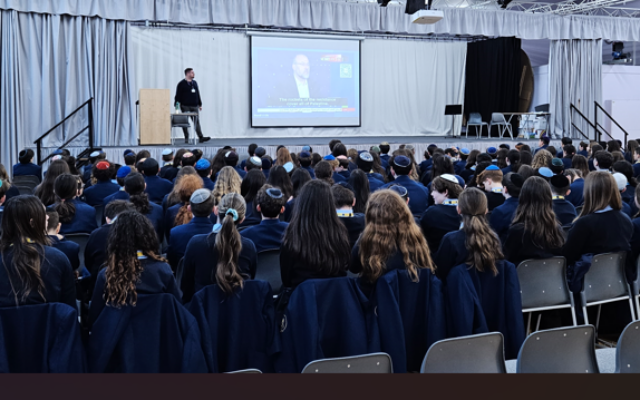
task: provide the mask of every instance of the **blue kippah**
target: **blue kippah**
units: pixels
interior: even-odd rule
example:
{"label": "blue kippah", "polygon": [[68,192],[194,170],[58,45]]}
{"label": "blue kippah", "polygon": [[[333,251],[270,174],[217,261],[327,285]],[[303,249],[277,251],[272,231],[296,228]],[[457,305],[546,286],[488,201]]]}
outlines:
{"label": "blue kippah", "polygon": [[462,148],[461,150],[460,148],[460,153],[464,155],[468,155],[470,154],[470,150],[467,148]]}
{"label": "blue kippah", "polygon": [[490,154],[495,154],[497,151],[498,150],[494,147],[491,147],[487,148],[487,153]]}
{"label": "blue kippah", "polygon": [[554,174],[553,174],[552,170],[547,167],[541,167],[540,169],[539,167],[538,173],[542,176],[547,178],[551,178]]}
{"label": "blue kippah", "polygon": [[124,178],[130,174],[132,170],[131,169],[129,166],[124,166],[120,168],[119,168],[117,172],[117,178]]}
{"label": "blue kippah", "polygon": [[490,165],[484,170],[487,171],[500,170],[500,168],[498,166],[494,165]]}
{"label": "blue kippah", "polygon": [[322,159],[329,161],[336,160],[336,158],[331,154],[326,156]]}
{"label": "blue kippah", "polygon": [[283,197],[283,194],[281,190],[277,188],[270,188],[266,190],[266,194],[271,197],[275,199],[279,199]]}
{"label": "blue kippah", "polygon": [[211,166],[211,165],[209,161],[205,159],[201,159],[196,163],[195,168],[197,170],[201,170],[199,171],[206,170]]}
{"label": "blue kippah", "polygon": [[408,157],[400,155],[395,157],[393,162],[396,166],[403,167],[407,167],[411,165],[411,161]]}
{"label": "blue kippah", "polygon": [[309,152],[305,151],[304,151],[300,153],[300,157],[303,158],[307,158],[311,157],[311,154]]}

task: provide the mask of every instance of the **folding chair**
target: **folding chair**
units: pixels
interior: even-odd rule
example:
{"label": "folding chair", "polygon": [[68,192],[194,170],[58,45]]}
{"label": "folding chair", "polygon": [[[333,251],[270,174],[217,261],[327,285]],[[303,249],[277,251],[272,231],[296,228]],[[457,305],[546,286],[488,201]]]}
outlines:
{"label": "folding chair", "polygon": [[517,373],[599,373],[595,352],[595,327],[591,325],[583,325],[575,327],[559,328],[536,332],[527,337],[520,350],[517,361]]}
{"label": "folding chair", "polygon": [[592,260],[591,267],[584,277],[584,284],[580,295],[585,324],[589,324],[587,310],[587,306],[598,305],[598,313],[595,327],[598,327],[599,323],[601,309],[601,305],[607,303],[624,300],[628,300],[629,302],[632,320],[636,320],[635,315],[633,297],[630,286],[627,283],[625,271],[625,252],[619,252],[617,253],[608,253],[595,255]]}
{"label": "folding chair", "polygon": [[21,195],[34,195],[35,189],[40,183],[39,179],[35,176],[28,175],[26,176],[15,176],[12,182],[12,185],[16,186]]}
{"label": "folding chair", "polygon": [[280,292],[282,285],[282,281],[280,267],[280,249],[268,249],[258,253],[258,259],[255,280],[262,280],[267,282],[271,285],[272,291],[276,294]]}
{"label": "folding chair", "polygon": [[391,357],[385,353],[375,353],[371,354],[320,360],[314,361],[306,365],[302,373],[380,373],[393,373]]}
{"label": "folding chair", "polygon": [[481,113],[470,113],[469,120],[467,123],[466,138],[468,138],[469,128],[473,126],[477,127],[475,128],[476,133],[476,138],[480,138],[482,135],[482,128],[487,125],[488,132],[490,137],[489,124],[482,121]]}
{"label": "folding chair", "polygon": [[635,281],[631,283],[631,287],[632,295],[635,301],[636,313],[636,317],[640,320],[640,255],[636,261],[636,268],[637,272]]}
{"label": "folding chair", "polygon": [[[517,268],[517,272],[521,290],[523,313],[529,313],[527,321],[527,333],[530,333],[531,318],[532,312],[539,311],[570,308],[571,310],[573,325],[577,327],[577,322],[575,308],[574,299],[570,292],[566,278],[566,261],[564,257],[553,257],[553,258],[533,260],[533,259],[522,261]],[[539,330],[541,315],[539,315],[535,331]]]}
{"label": "folding chair", "polygon": [[616,349],[616,373],[640,373],[640,321],[634,321],[625,327],[618,341]]}
{"label": "folding chair", "polygon": [[[175,144],[175,140],[181,138],[173,136],[174,128],[187,128],[187,129],[191,128],[190,120],[190,116],[183,115],[177,114],[171,114],[171,121],[172,135],[171,140],[173,145]],[[193,138],[194,143],[192,144],[196,144],[197,137],[194,131],[194,135],[190,135],[190,142]],[[182,133],[182,130],[179,131]]]}
{"label": "folding chair", "polygon": [[85,266],[85,259],[84,255],[86,246],[90,236],[90,234],[84,233],[76,233],[72,234],[63,235],[65,239],[78,244],[80,248],[79,253],[79,260],[81,266]]}
{"label": "folding chair", "polygon": [[504,353],[504,336],[498,332],[487,333],[442,340],[435,343],[430,347],[424,358],[420,372],[425,373],[506,373]]}
{"label": "folding chair", "polygon": [[508,132],[512,140],[513,138],[513,132],[511,124],[507,122],[503,114],[499,113],[492,113],[491,122],[489,129],[489,134],[493,126],[497,126],[500,138],[503,138],[505,132]]}

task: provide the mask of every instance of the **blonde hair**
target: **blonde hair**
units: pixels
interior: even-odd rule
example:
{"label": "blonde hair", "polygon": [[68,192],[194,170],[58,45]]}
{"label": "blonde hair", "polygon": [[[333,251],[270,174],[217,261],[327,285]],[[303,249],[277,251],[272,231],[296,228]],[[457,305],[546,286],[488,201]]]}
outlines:
{"label": "blonde hair", "polygon": [[548,150],[542,149],[537,152],[534,156],[532,161],[532,165],[531,165],[534,170],[537,170],[542,167],[550,167],[552,160],[554,156]]}
{"label": "blonde hair", "polygon": [[241,193],[241,187],[242,181],[239,175],[233,167],[226,166],[219,172],[214,188],[213,193],[215,205],[219,204],[223,196],[230,193]]}
{"label": "blonde hair", "polygon": [[622,202],[620,193],[618,189],[617,184],[613,175],[606,171],[593,171],[585,178],[584,189],[584,203],[583,208],[578,218],[594,213],[610,206],[615,210],[622,210]]}
{"label": "blonde hair", "polygon": [[274,164],[276,166],[282,166],[288,162],[293,162],[289,151],[286,147],[282,147],[277,151],[276,160]]}
{"label": "blonde hair", "polygon": [[435,266],[431,258],[429,248],[423,235],[405,201],[396,193],[390,190],[382,190],[376,192],[370,197],[365,214],[366,225],[359,242],[359,255],[363,268],[361,275],[363,279],[372,283],[376,281],[386,272],[386,264],[390,256],[397,251],[401,253],[407,270],[413,281],[418,281],[418,269],[426,268],[434,272]]}

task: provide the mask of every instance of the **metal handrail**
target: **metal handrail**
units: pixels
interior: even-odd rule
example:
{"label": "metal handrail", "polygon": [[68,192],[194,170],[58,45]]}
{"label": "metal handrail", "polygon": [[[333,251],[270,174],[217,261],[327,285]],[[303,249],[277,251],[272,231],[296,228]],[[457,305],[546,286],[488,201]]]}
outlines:
{"label": "metal handrail", "polygon": [[[600,135],[600,137],[602,132],[598,127],[598,126],[590,121],[588,117],[586,117],[572,102],[570,105],[570,110],[573,111],[575,110],[582,119],[587,122],[590,127],[594,129],[596,136]],[[572,122],[572,126],[578,130],[585,139],[590,140],[592,139],[586,135]],[[571,120],[573,120],[573,112],[571,112]]]}
{"label": "metal handrail", "polygon": [[[611,121],[615,123],[618,127],[624,134],[624,148],[626,148],[628,139],[628,133],[610,114],[596,101],[594,101],[595,105],[595,120],[596,125],[600,125],[598,123],[598,109],[600,109]],[[606,132],[609,137],[613,140],[615,139],[607,132]]]}
{"label": "metal handrail", "polygon": [[43,160],[41,157],[42,140],[63,124],[70,118],[77,113],[83,108],[88,105],[88,125],[57,149],[61,149],[65,147],[88,129],[89,131],[89,147],[93,149],[94,143],[93,114],[93,110],[92,103],[95,98],[91,97],[61,121],[40,137],[33,142],[37,147],[37,157],[38,165],[42,165],[47,160],[52,157],[52,153]]}

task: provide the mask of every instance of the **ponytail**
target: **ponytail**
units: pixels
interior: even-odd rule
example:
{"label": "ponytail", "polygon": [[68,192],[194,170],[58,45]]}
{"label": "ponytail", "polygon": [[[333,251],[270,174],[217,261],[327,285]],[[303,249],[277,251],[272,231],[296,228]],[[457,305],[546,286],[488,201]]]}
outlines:
{"label": "ponytail", "polygon": [[141,194],[131,195],[129,200],[135,207],[137,211],[141,214],[145,215],[150,213],[152,209],[148,197],[147,193],[142,192]]}
{"label": "ponytail", "polygon": [[193,215],[191,211],[190,212],[188,207],[190,203],[186,202],[179,210],[174,222],[174,226],[179,226],[184,225],[188,223],[193,219]]}
{"label": "ponytail", "polygon": [[225,213],[222,222],[222,227],[216,236],[214,245],[218,255],[218,259],[214,275],[213,277],[221,289],[227,294],[232,294],[236,288],[243,288],[244,279],[239,269],[239,258],[242,248],[242,243],[240,234],[236,227],[236,223],[239,223],[244,217],[246,210],[246,205],[243,198],[238,194],[232,193],[224,196],[221,200],[219,208],[220,214]]}
{"label": "ponytail", "polygon": [[75,216],[76,212],[76,207],[73,203],[59,199],[58,200],[54,207],[55,211],[59,214],[59,219],[60,223],[66,224],[72,222]]}

